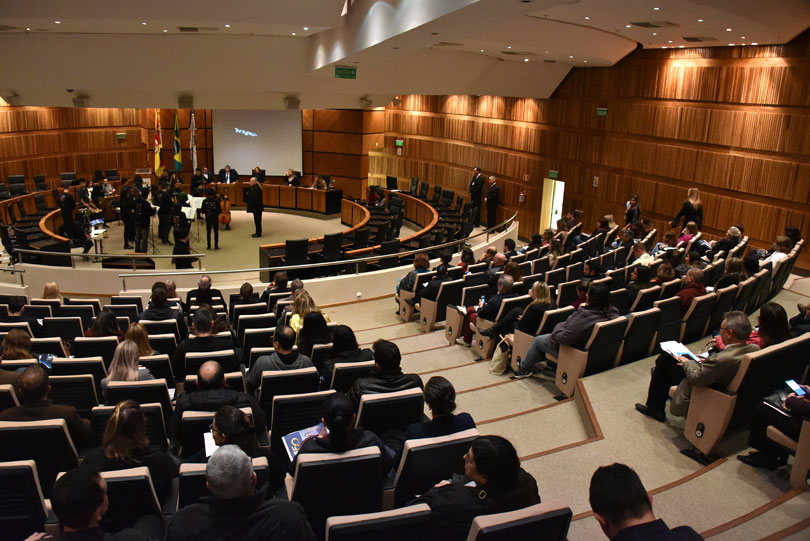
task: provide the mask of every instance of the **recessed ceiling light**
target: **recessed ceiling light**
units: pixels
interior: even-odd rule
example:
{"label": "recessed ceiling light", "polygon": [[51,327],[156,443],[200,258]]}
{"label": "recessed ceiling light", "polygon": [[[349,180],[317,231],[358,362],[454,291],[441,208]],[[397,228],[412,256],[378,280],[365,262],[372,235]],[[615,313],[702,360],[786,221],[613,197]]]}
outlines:
{"label": "recessed ceiling light", "polygon": [[670,44],[674,42],[672,40],[668,40],[668,44],[669,42]]}
{"label": "recessed ceiling light", "polygon": [[308,31],[309,29],[309,27],[305,26],[303,28],[304,31]]}
{"label": "recessed ceiling light", "polygon": [[568,57],[570,58],[568,59],[572,59],[575,57],[572,55]]}
{"label": "recessed ceiling light", "polygon": [[166,33],[169,31],[167,29],[163,29],[163,32]]}
{"label": "recessed ceiling light", "polygon": [[728,32],[731,32],[732,30],[732,28],[726,28],[727,33]]}
{"label": "recessed ceiling light", "polygon": [[293,36],[296,36],[296,33],[294,32],[293,31],[291,35]]}
{"label": "recessed ceiling light", "polygon": [[482,53],[486,51],[483,49],[481,49],[480,52],[482,52]]}
{"label": "recessed ceiling light", "polygon": [[751,45],[758,45],[758,43],[756,42],[752,42]]}
{"label": "recessed ceiling light", "polygon": [[230,28],[230,24],[225,24],[225,26],[224,24],[225,28]]}
{"label": "recessed ceiling light", "polygon": [[663,49],[667,49],[669,47],[665,46],[662,46]]}
{"label": "recessed ceiling light", "polygon": [[529,62],[529,59],[528,58],[524,58],[524,62]]}
{"label": "recessed ceiling light", "polygon": [[657,36],[657,32],[653,32],[652,36],[653,34],[653,36]]}
{"label": "recessed ceiling light", "polygon": [[587,60],[582,61],[585,63],[586,63],[589,61]]}
{"label": "recessed ceiling light", "polygon": [[657,7],[652,8],[656,11],[657,11],[661,8]]}
{"label": "recessed ceiling light", "polygon": [[730,46],[734,46],[736,44],[732,43],[727,44]]}
{"label": "recessed ceiling light", "polygon": [[30,27],[26,27],[26,31],[30,31],[32,29]]}
{"label": "recessed ceiling light", "polygon": [[701,23],[705,20],[702,19],[698,19],[697,22]]}
{"label": "recessed ceiling light", "polygon": [[510,46],[507,46],[507,49],[511,49],[512,48],[511,44]]}
{"label": "recessed ceiling light", "polygon": [[590,20],[590,17],[589,16],[585,16],[585,20]]}
{"label": "recessed ceiling light", "polygon": [[741,39],[746,39],[746,36],[741,36]]}
{"label": "recessed ceiling light", "polygon": [[630,24],[626,24],[626,28],[630,28],[633,26]]}
{"label": "recessed ceiling light", "polygon": [[549,54],[549,51],[546,50],[544,53],[545,54]]}
{"label": "recessed ceiling light", "polygon": [[679,48],[685,48],[685,46],[684,45],[680,45]]}
{"label": "recessed ceiling light", "polygon": [[61,21],[59,20],[54,21],[55,24],[61,24]]}
{"label": "recessed ceiling light", "polygon": [[140,24],[144,25],[147,25],[147,22],[143,22]]}

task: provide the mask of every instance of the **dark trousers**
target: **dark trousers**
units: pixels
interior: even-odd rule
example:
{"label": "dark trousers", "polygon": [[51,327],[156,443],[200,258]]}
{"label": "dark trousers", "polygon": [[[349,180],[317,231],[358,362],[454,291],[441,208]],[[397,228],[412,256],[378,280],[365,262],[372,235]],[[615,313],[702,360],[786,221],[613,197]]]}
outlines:
{"label": "dark trousers", "polygon": [[480,199],[470,201],[470,205],[471,219],[475,227],[479,227],[481,220],[481,204]]}
{"label": "dark trousers", "polygon": [[127,245],[135,240],[135,230],[134,221],[131,219],[125,219],[121,221],[123,221],[124,227],[124,244]]}
{"label": "dark trousers", "polygon": [[255,229],[255,233],[258,235],[262,235],[262,220],[263,212],[259,211],[260,212],[253,212],[253,217]]}
{"label": "dark trousers", "polygon": [[801,427],[801,420],[790,415],[783,410],[779,410],[766,402],[762,402],[758,406],[751,424],[751,430],[748,443],[752,447],[763,452],[771,457],[779,459],[786,458],[789,453],[786,449],[774,443],[766,437],[767,426],[771,425],[793,439],[798,440]]}
{"label": "dark trousers", "polygon": [[497,224],[497,220],[496,216],[497,206],[493,206],[487,205],[487,229],[493,228]]}
{"label": "dark trousers", "polygon": [[211,236],[212,230],[214,233],[215,247],[218,247],[219,231],[219,224],[218,220],[211,221],[206,219],[207,246],[209,250],[211,247]]}
{"label": "dark trousers", "polygon": [[169,243],[169,234],[172,226],[171,215],[170,213],[159,213],[158,216],[159,219],[158,232],[160,240],[164,243]]}
{"label": "dark trousers", "polygon": [[135,252],[140,253],[147,253],[149,231],[149,226],[135,226]]}
{"label": "dark trousers", "polygon": [[663,353],[656,359],[655,368],[649,386],[646,404],[649,409],[653,411],[664,411],[669,397],[669,390],[671,386],[678,385],[685,376],[684,370],[678,365],[677,360],[667,353]]}

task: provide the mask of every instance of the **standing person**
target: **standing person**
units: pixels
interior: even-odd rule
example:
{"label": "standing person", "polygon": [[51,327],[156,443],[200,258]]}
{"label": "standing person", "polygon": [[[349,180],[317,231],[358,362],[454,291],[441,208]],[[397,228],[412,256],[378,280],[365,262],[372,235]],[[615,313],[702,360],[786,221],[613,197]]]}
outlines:
{"label": "standing person", "polygon": [[151,218],[155,213],[154,209],[145,199],[141,191],[136,191],[133,203],[133,220],[135,232],[135,253],[146,253],[148,242]]}
{"label": "standing person", "polygon": [[496,182],[496,176],[490,176],[488,180],[489,188],[484,198],[487,209],[487,229],[493,229],[497,223],[496,213],[499,201],[500,189]]}
{"label": "standing person", "polygon": [[631,224],[640,220],[641,212],[639,204],[639,198],[637,194],[633,194],[627,202],[625,217],[625,227],[629,227]]}
{"label": "standing person", "polygon": [[211,232],[214,231],[215,249],[219,249],[218,243],[219,235],[219,227],[218,218],[222,211],[221,204],[213,189],[209,188],[207,192],[207,197],[203,203],[201,209],[205,217],[206,222],[207,244],[207,248],[211,250]]}
{"label": "standing person", "polygon": [[71,237],[74,229],[74,220],[73,215],[76,207],[76,203],[68,188],[64,188],[60,201],[60,205],[65,237]]}
{"label": "standing person", "polygon": [[246,199],[247,212],[253,214],[255,232],[252,236],[253,238],[262,237],[262,217],[264,208],[263,199],[263,192],[256,176],[250,178],[250,188],[247,194]]}
{"label": "standing person", "polygon": [[132,249],[131,242],[134,242],[135,233],[134,216],[134,196],[133,192],[134,188],[130,184],[125,184],[121,190],[119,202],[119,210],[121,219],[124,225],[124,249]]}
{"label": "standing person", "polygon": [[[175,236],[175,245],[172,254],[175,255],[190,255],[192,248],[190,244],[190,238],[188,230],[184,230],[184,237],[179,237]],[[177,269],[188,269],[193,268],[193,263],[199,258],[174,258],[172,260],[175,264]]]}
{"label": "standing person", "polygon": [[473,172],[473,176],[470,183],[469,188],[471,210],[475,216],[471,216],[471,219],[476,227],[480,226],[481,204],[481,197],[485,180],[485,178],[479,167],[474,167]]}
{"label": "standing person", "polygon": [[688,190],[687,195],[687,199],[683,202],[682,207],[676,216],[672,219],[671,226],[678,229],[681,217],[683,217],[684,228],[688,222],[693,221],[697,226],[698,230],[702,229],[703,213],[703,209],[698,188],[693,187]]}
{"label": "standing person", "polygon": [[172,212],[173,204],[171,195],[166,184],[161,183],[159,192],[157,198],[156,204],[158,208],[157,212],[159,221],[158,230],[159,237],[163,245],[171,245],[169,238],[169,234],[172,227]]}
{"label": "standing person", "polygon": [[171,221],[175,242],[180,239],[188,237],[190,229],[190,224],[188,219],[183,212],[183,206],[179,203],[174,203],[172,210]]}

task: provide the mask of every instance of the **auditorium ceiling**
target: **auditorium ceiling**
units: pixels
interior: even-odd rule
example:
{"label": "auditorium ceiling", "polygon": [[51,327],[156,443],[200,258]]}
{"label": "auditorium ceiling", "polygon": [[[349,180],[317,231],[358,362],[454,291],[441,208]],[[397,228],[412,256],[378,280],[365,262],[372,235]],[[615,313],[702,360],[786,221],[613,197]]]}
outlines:
{"label": "auditorium ceiling", "polygon": [[[547,98],[573,67],[609,67],[637,48],[735,47],[785,43],[810,26],[810,3],[806,0],[437,0],[228,0],[161,1],[41,0],[27,2],[0,0],[0,96],[20,105],[73,106],[75,98],[90,107],[177,107],[180,96],[193,97],[194,107],[216,109],[277,109],[296,105],[302,108],[363,108],[383,106],[398,94],[472,94]],[[338,71],[350,75],[355,70],[355,78],[337,78]]]}

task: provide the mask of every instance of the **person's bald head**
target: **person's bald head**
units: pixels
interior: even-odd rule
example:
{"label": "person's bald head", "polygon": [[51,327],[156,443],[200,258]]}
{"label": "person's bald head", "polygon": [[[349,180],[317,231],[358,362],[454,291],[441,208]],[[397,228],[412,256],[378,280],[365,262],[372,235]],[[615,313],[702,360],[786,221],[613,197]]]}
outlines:
{"label": "person's bald head", "polygon": [[693,267],[687,270],[686,276],[688,281],[698,284],[704,284],[705,280],[704,271],[698,268]]}
{"label": "person's bald head", "polygon": [[199,290],[200,289],[209,289],[211,288],[211,284],[212,282],[210,276],[206,275],[202,275],[198,283]]}
{"label": "person's bald head", "polygon": [[504,266],[506,262],[506,258],[505,254],[501,253],[496,253],[493,258],[492,266],[495,267],[500,267]]}
{"label": "person's bald head", "polygon": [[40,364],[34,364],[26,368],[18,378],[17,382],[21,395],[23,403],[27,403],[44,399],[46,398],[49,390],[49,378],[46,370]]}
{"label": "person's bald head", "polygon": [[201,365],[198,371],[198,376],[197,385],[200,390],[215,389],[224,387],[224,370],[218,362],[214,361],[207,361]]}
{"label": "person's bald head", "polygon": [[485,256],[493,257],[497,252],[497,247],[493,245],[486,248]]}

